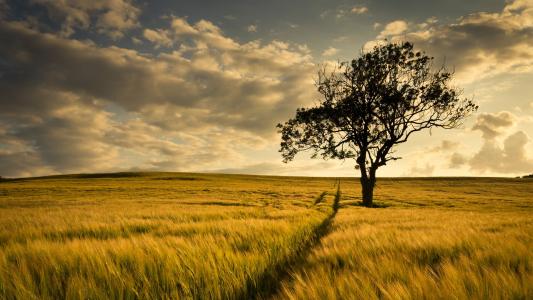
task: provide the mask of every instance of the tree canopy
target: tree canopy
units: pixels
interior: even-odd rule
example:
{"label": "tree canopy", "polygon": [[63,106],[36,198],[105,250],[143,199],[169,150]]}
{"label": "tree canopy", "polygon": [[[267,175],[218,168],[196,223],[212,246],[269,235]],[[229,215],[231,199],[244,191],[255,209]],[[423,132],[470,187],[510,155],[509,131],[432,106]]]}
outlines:
{"label": "tree canopy", "polygon": [[471,100],[461,97],[461,91],[450,84],[453,74],[444,67],[434,68],[432,63],[433,59],[422,52],[414,50],[413,44],[406,42],[375,46],[371,51],[361,53],[360,57],[340,64],[332,70],[323,67],[319,72],[316,85],[322,97],[315,107],[297,109],[295,117],[278,126],[282,139],[280,149],[284,162],[291,161],[298,152],[312,150],[312,157],[344,159],[354,159],[356,168],[360,169],[363,188],[363,204],[371,205],[376,170],[390,161],[401,158],[394,155],[393,146],[406,142],[413,133],[432,128],[454,128],[479,107]]}

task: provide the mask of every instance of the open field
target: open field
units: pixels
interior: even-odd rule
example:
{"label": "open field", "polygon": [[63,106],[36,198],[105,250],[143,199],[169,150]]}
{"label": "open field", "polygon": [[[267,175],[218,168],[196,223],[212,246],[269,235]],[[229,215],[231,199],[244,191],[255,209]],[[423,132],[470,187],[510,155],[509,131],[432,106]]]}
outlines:
{"label": "open field", "polygon": [[[533,292],[533,180],[482,178],[402,179],[380,179],[376,191],[376,200],[381,208],[358,208],[360,187],[354,179],[344,178],[340,181],[341,193],[337,194],[336,180],[332,178],[314,178],[168,173],[123,173],[63,176],[0,182],[0,299],[33,299],[184,298],[207,299],[292,298],[296,299],[373,298],[398,299],[421,298],[501,298],[532,299]],[[335,196],[340,200],[338,213],[332,209]]]}

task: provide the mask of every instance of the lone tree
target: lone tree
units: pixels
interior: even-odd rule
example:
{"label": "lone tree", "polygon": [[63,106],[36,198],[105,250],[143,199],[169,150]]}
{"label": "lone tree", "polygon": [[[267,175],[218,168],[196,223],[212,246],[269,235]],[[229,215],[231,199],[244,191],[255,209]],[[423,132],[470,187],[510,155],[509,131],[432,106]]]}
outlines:
{"label": "lone tree", "polygon": [[390,161],[401,158],[394,155],[393,146],[406,142],[413,133],[432,128],[454,128],[460,125],[461,121],[479,107],[470,100],[460,97],[460,91],[449,85],[453,74],[447,71],[444,66],[436,70],[432,68],[432,57],[428,57],[424,52],[413,51],[413,43],[390,43],[374,47],[372,51],[362,53],[360,57],[349,62],[343,62],[332,71],[328,71],[324,68],[318,72],[317,87],[322,98],[316,107],[297,109],[295,117],[282,124],[277,124],[282,137],[280,151],[286,163],[292,160],[298,152],[309,150],[313,151],[312,158],[319,156],[323,158],[354,159],[356,163],[355,167],[360,170],[363,206],[372,206],[374,188],[376,180],[376,170]]}

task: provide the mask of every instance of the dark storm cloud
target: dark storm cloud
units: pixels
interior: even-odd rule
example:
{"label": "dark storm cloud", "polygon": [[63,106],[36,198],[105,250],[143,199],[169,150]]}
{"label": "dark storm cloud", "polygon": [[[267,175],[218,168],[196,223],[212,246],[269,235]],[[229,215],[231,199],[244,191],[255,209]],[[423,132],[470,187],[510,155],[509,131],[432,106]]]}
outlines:
{"label": "dark storm cloud", "polygon": [[[0,123],[0,170],[7,170],[13,172],[15,169],[19,176],[30,176],[37,173],[38,174],[50,173],[51,169],[43,168],[43,163],[39,155],[34,151],[27,151],[27,146],[26,141],[14,136],[12,132],[9,132],[7,124]],[[2,176],[11,175],[4,171]]]}
{"label": "dark storm cloud", "polygon": [[[262,111],[274,112],[288,102],[293,104],[310,101],[311,71],[313,67],[305,53],[290,50],[287,44],[275,43],[264,46],[252,43],[243,45],[209,31],[196,42],[200,44],[181,52],[163,53],[157,57],[144,56],[133,50],[112,47],[100,48],[89,43],[63,39],[50,34],[42,34],[18,24],[7,23],[0,28],[0,54],[5,62],[3,70],[5,80],[1,83],[4,91],[10,93],[8,98],[18,100],[5,103],[11,111],[26,102],[28,107],[40,101],[31,95],[17,94],[22,90],[33,92],[39,88],[53,89],[83,95],[86,101],[97,99],[113,102],[128,110],[137,111],[149,106],[159,104],[171,104],[177,107],[203,109],[230,115],[252,116],[260,120]],[[229,119],[225,122],[237,126],[241,123],[248,128],[249,122]],[[219,47],[232,47],[226,52],[221,52]],[[220,123],[221,118],[215,118]],[[260,130],[264,128],[250,128]]]}
{"label": "dark storm cloud", "polygon": [[[173,18],[167,30],[172,31],[172,42],[180,45],[179,49],[155,56],[142,54],[134,50],[115,47],[99,47],[93,43],[67,39],[54,34],[38,32],[23,22],[5,22],[0,25],[1,88],[2,92],[0,118],[10,124],[9,130],[28,147],[16,153],[32,153],[42,164],[42,169],[52,169],[58,172],[113,169],[121,161],[119,152],[138,148],[137,155],[156,153],[157,159],[149,158],[149,164],[158,167],[168,161],[168,166],[187,165],[225,158],[240,157],[234,148],[241,144],[251,147],[274,134],[274,125],[290,115],[296,107],[313,100],[312,72],[314,67],[305,47],[279,42],[264,44],[257,42],[241,44],[225,36],[218,27],[205,20],[190,25],[185,19]],[[155,138],[148,140],[138,140],[151,125],[160,129],[159,136],[175,136],[177,132],[188,132],[200,136],[200,142],[186,144]],[[108,104],[115,104],[147,126],[131,126],[130,121],[116,122],[112,113],[105,111]],[[22,174],[21,169],[5,165],[4,174]],[[227,140],[234,140],[233,146],[224,146]],[[212,132],[221,132],[213,137]]]}
{"label": "dark storm cloud", "polygon": [[139,26],[138,17],[142,11],[129,0],[71,0],[67,1],[55,0],[32,0],[29,2],[35,6],[41,6],[45,8],[50,18],[60,22],[61,26],[60,35],[67,37],[71,35],[77,30],[83,30],[94,29],[109,36],[114,39],[123,37],[125,31]]}
{"label": "dark storm cloud", "polygon": [[6,15],[9,9],[9,7],[6,1],[7,0],[0,0],[0,21]]}

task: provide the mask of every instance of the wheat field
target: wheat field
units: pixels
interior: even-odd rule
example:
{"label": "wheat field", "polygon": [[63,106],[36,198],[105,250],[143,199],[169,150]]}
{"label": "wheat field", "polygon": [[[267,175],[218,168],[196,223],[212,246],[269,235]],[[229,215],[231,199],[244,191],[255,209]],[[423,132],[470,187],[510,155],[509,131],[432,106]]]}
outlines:
{"label": "wheat field", "polygon": [[308,299],[488,299],[532,299],[533,290],[533,181],[525,179],[473,178],[399,179],[380,179],[376,188],[377,208],[358,207],[360,189],[355,178],[315,178],[173,173],[119,173],[75,175],[0,181],[0,298],[5,299]]}

